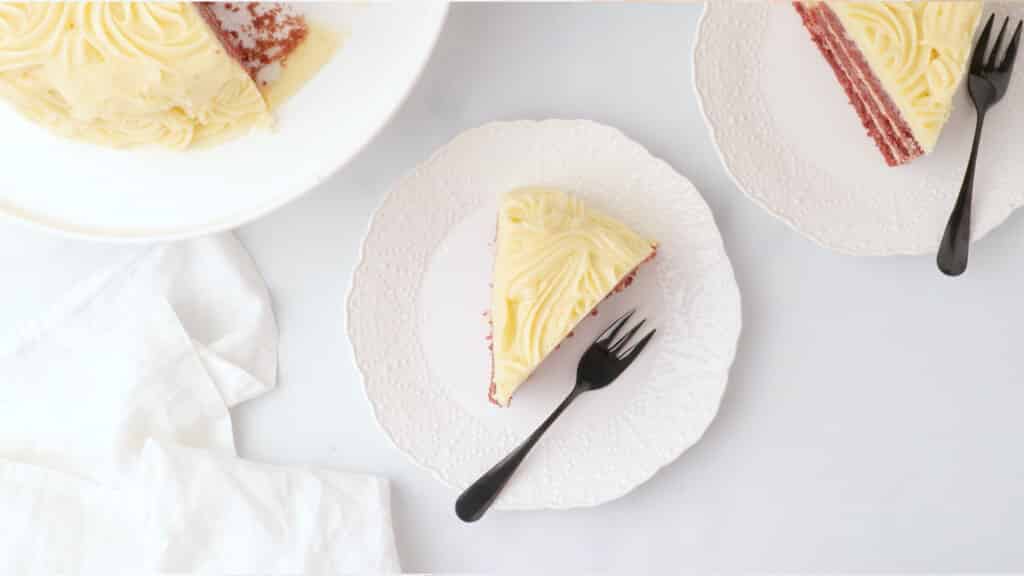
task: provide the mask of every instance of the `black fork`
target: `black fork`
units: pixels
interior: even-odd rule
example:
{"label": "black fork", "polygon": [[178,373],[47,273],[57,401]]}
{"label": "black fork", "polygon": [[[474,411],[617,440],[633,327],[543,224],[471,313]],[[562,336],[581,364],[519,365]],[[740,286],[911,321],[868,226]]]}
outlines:
{"label": "black fork", "polygon": [[993,14],[987,22],[975,48],[970,65],[968,84],[969,93],[977,112],[977,122],[971,155],[962,186],[955,205],[945,229],[938,252],[937,265],[944,274],[957,277],[966,270],[968,262],[974,175],[985,115],[992,106],[1002,99],[1008,89],[1021,37],[1023,22],[1018,22],[1015,31],[1004,56],[1000,56],[1002,49],[1002,43],[1010,21],[1009,16],[1005,19],[989,55],[985,56],[995,17]]}
{"label": "black fork", "polygon": [[602,333],[584,354],[578,365],[576,383],[572,391],[547,419],[518,447],[465,490],[457,499],[455,509],[458,517],[465,522],[473,522],[479,519],[489,508],[525,457],[545,432],[573,401],[584,392],[601,389],[609,385],[636,359],[657,331],[652,330],[642,337],[635,345],[629,346],[630,342],[644,324],[644,319],[616,340],[619,333],[635,312],[635,309],[621,317]]}

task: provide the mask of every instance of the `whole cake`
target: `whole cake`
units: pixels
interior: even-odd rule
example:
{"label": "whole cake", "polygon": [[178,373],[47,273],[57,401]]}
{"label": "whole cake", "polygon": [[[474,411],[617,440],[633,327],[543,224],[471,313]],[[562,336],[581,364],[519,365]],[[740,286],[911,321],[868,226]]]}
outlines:
{"label": "whole cake", "polygon": [[622,223],[584,205],[582,201],[560,190],[545,188],[525,188],[506,193],[499,211],[491,309],[493,374],[489,394],[492,402],[507,407],[513,394],[539,365],[604,298],[629,284],[638,267],[655,255],[656,243],[641,236]]}
{"label": "whole cake", "polygon": [[195,4],[184,2],[0,3],[0,94],[27,117],[61,135],[115,147],[157,144],[179,149],[222,140],[256,126],[270,125],[271,113],[260,82],[266,67],[277,66],[303,43],[308,31],[303,20],[289,8],[275,3]]}
{"label": "whole cake", "polygon": [[932,151],[953,108],[953,97],[965,74],[973,39],[982,12],[981,1],[866,2],[814,1],[794,4],[813,40],[830,65],[869,134],[890,166],[901,165]]}

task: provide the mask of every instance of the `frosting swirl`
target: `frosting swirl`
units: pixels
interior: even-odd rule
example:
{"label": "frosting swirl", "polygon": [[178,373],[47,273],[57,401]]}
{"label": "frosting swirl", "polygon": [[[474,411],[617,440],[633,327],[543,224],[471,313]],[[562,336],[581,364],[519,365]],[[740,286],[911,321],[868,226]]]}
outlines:
{"label": "frosting swirl", "polygon": [[951,113],[953,96],[965,71],[971,48],[971,41],[981,15],[981,3],[976,1],[916,1],[912,2],[831,2],[827,3],[840,19],[847,32],[857,44],[875,74],[881,80],[924,150],[933,149],[942,127]]}
{"label": "frosting swirl", "polygon": [[89,2],[81,3],[0,3],[0,95],[10,100],[25,115],[60,134],[117,147],[151,144],[180,148],[226,136],[251,125],[270,123],[266,104],[256,85],[239,65],[229,57],[193,6],[186,3]]}
{"label": "frosting swirl", "polygon": [[654,243],[638,235],[623,224],[584,206],[583,202],[557,189],[528,188],[507,193],[500,210],[492,303],[494,370],[494,400],[505,405],[513,391],[595,306],[653,252]]}

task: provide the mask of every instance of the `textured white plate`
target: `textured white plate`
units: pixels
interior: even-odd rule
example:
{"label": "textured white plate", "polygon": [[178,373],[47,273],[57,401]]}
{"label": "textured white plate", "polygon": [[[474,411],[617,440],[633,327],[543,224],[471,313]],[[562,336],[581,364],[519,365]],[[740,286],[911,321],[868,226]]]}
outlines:
{"label": "textured white plate", "polygon": [[294,199],[328,177],[366,144],[399,106],[425,64],[443,24],[448,5],[437,2],[400,2],[363,5],[307,4],[302,7],[313,19],[351,32],[342,49],[303,89],[277,112],[277,130],[259,132],[211,149],[176,152],[156,149],[132,151],[112,150],[59,138],[25,120],[4,103],[0,103],[0,131],[3,143],[3,184],[0,188],[0,213],[67,234],[114,240],[146,240],[179,238],[237,226]]}
{"label": "textured white plate", "polygon": [[[694,83],[706,121],[725,166],[737,184],[753,200],[803,234],[832,249],[858,255],[918,254],[935,252],[960,185],[971,146],[975,115],[964,86],[955,98],[956,109],[933,154],[900,168],[888,168],[848,103],[845,95],[789,3],[721,3],[707,3],[694,49]],[[988,115],[976,179],[972,231],[976,240],[1004,221],[1024,200],[1024,161],[1024,82],[1017,73],[1006,99]],[[1024,4],[990,6],[989,11],[1024,16]]]}
{"label": "textured white plate", "polygon": [[[380,425],[402,451],[450,486],[466,487],[530,433],[571,389],[578,359],[600,330],[626,309],[637,307],[659,331],[637,362],[610,388],[581,397],[533,451],[495,505],[507,509],[562,508],[596,505],[627,493],[696,442],[714,417],[724,390],[741,326],[739,293],[724,246],[708,207],[690,182],[615,129],[585,121],[492,123],[462,134],[394,186],[373,220],[353,282],[348,305],[348,330],[366,391]],[[643,268],[632,287],[601,305],[599,317],[587,319],[518,392],[507,410],[489,404],[490,358],[486,340],[494,229],[500,193],[531,184],[561,186],[661,242],[657,258]]]}

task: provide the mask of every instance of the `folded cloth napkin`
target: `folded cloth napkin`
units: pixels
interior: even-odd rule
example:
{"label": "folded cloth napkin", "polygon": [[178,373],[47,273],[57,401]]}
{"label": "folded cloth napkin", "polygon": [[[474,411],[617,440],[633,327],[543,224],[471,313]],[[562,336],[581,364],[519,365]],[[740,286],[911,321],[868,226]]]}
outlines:
{"label": "folded cloth napkin", "polygon": [[[77,286],[49,314],[26,328],[0,356],[0,573],[51,572],[105,573],[130,570],[193,570],[220,565],[233,571],[296,570],[319,566],[380,570],[398,566],[391,535],[386,485],[374,478],[246,464],[236,459],[228,408],[269,390],[275,383],[277,332],[266,287],[241,244],[229,235],[143,249]],[[214,545],[204,539],[183,537],[209,530],[210,525],[232,530]],[[250,543],[261,548],[248,565],[238,553]],[[288,511],[288,523],[270,513],[266,510]],[[192,508],[199,501],[187,495],[202,496],[203,511]]]}
{"label": "folded cloth napkin", "polygon": [[337,574],[359,572],[395,572],[399,570],[390,519],[388,484],[385,480],[310,468],[286,468],[265,465],[150,440],[143,451],[141,492],[143,521],[144,565],[154,570],[170,572],[198,571],[222,574],[247,572],[276,573]]}

